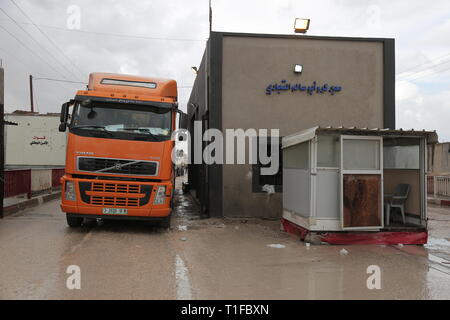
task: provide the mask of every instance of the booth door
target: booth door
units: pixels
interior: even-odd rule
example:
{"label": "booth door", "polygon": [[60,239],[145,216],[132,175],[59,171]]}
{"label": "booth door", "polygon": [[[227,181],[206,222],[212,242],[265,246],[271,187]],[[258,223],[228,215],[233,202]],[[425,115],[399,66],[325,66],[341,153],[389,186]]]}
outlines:
{"label": "booth door", "polygon": [[341,136],[341,143],[341,220],[343,229],[374,229],[383,227],[383,186],[382,149],[382,137],[350,136]]}

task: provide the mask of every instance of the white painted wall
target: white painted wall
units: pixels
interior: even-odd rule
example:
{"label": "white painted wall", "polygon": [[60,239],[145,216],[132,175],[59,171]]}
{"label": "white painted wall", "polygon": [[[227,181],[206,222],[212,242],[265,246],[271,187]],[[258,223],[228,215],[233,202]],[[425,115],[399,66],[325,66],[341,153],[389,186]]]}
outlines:
{"label": "white painted wall", "polygon": [[32,192],[36,192],[50,189],[52,186],[52,170],[50,169],[33,169],[31,172],[31,190]]}
{"label": "white painted wall", "polygon": [[6,150],[5,165],[44,166],[65,166],[66,139],[66,133],[62,133],[58,131],[59,121],[59,117],[55,116],[32,116],[10,115],[5,115],[5,119],[20,124],[17,126],[5,126],[5,146]]}

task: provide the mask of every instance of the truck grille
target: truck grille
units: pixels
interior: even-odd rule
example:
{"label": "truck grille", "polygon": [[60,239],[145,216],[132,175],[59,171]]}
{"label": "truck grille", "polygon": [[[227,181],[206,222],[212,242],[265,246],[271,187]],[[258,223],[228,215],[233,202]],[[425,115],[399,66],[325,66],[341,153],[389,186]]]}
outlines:
{"label": "truck grille", "polygon": [[91,199],[91,204],[94,205],[110,207],[139,207],[139,199],[137,198],[128,198],[106,197],[99,197],[93,196]]}
{"label": "truck grille", "polygon": [[80,182],[79,185],[81,197],[83,202],[93,205],[111,207],[139,207],[148,204],[151,196],[152,189],[152,185],[123,184],[119,183],[89,182]]}
{"label": "truck grille", "polygon": [[140,193],[140,185],[128,184],[107,183],[99,182],[100,183],[95,182],[93,183],[92,184],[92,191],[97,192],[103,192],[124,193],[136,193],[136,194]]}
{"label": "truck grille", "polygon": [[158,163],[153,161],[126,160],[120,159],[102,158],[82,157],[78,157],[78,170],[88,172],[110,173],[115,174],[153,176],[157,175]]}

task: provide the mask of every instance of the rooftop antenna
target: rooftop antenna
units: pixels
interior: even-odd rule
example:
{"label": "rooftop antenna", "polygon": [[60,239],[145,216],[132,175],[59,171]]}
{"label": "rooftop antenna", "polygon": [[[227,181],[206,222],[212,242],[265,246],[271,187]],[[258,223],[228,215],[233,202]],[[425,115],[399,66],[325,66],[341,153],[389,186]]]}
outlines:
{"label": "rooftop antenna", "polygon": [[212,28],[212,7],[211,0],[209,0],[209,30],[211,34]]}

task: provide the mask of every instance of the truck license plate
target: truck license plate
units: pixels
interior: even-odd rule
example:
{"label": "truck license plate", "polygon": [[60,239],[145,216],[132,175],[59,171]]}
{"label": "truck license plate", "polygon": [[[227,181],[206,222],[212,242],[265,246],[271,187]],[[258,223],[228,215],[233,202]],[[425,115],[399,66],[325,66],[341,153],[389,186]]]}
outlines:
{"label": "truck license plate", "polygon": [[126,215],[128,214],[128,210],[127,209],[117,208],[103,208],[103,214],[111,214],[122,215]]}

